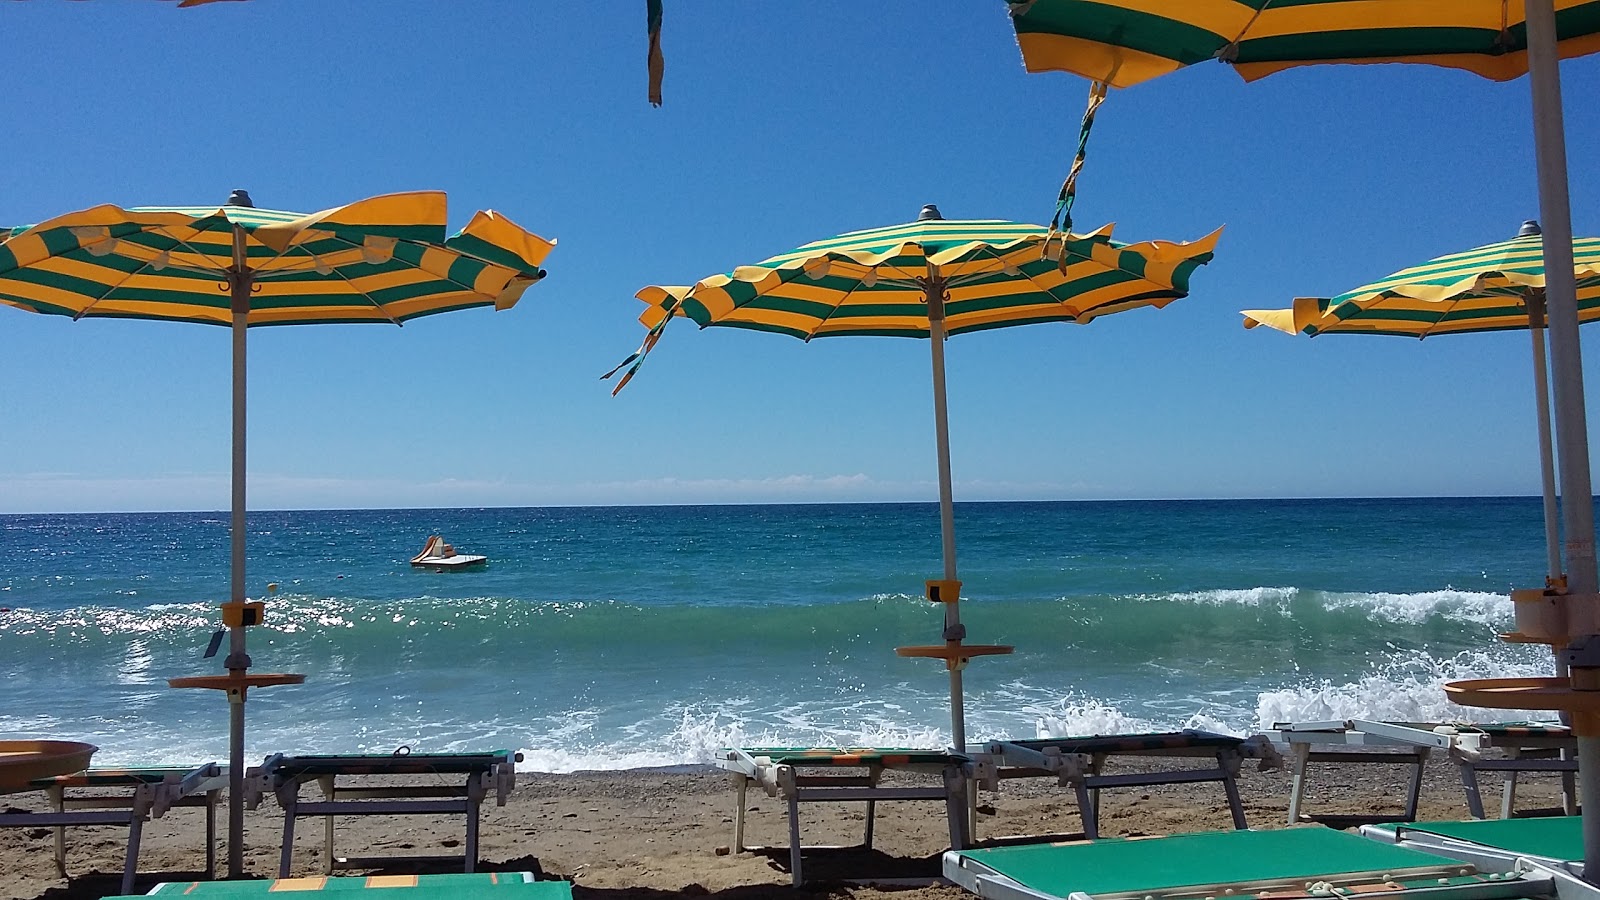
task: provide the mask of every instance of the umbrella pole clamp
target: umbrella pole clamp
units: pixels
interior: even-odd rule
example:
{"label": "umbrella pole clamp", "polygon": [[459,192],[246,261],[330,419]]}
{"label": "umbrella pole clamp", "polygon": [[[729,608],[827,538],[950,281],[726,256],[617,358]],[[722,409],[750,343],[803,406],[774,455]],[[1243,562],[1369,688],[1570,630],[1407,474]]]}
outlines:
{"label": "umbrella pole clamp", "polygon": [[[956,616],[947,615],[947,620],[954,620],[953,624],[946,625],[943,635],[945,644],[935,645],[897,647],[895,651],[898,656],[943,659],[948,670],[955,671],[963,670],[971,659],[982,656],[1011,654],[1014,650],[1013,646],[999,645],[971,645],[962,643],[967,633],[965,627]],[[954,610],[959,601],[962,582],[954,579],[929,579],[925,585],[925,598],[932,602],[947,604],[947,610]]]}
{"label": "umbrella pole clamp", "polygon": [[1563,582],[1553,581],[1552,586],[1541,589],[1524,589],[1511,591],[1516,631],[1499,635],[1502,640],[1512,643],[1541,643],[1551,645],[1557,651],[1583,636],[1600,633],[1600,594],[1569,594]]}

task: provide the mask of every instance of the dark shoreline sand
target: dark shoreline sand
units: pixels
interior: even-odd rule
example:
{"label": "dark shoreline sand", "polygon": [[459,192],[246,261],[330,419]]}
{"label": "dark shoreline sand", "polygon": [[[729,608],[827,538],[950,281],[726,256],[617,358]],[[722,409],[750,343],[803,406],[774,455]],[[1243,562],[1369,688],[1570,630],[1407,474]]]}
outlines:
{"label": "dark shoreline sand", "polygon": [[[787,829],[782,802],[753,791],[748,802],[747,843],[780,845],[777,852],[729,854],[734,796],[728,775],[714,769],[673,769],[521,775],[506,807],[483,807],[480,855],[485,870],[534,870],[573,881],[576,900],[635,900],[712,894],[731,900],[760,900],[794,896],[787,870]],[[880,802],[875,853],[844,851],[807,856],[807,894],[881,900],[891,893],[901,900],[957,900],[964,893],[948,885],[903,889],[852,886],[824,879],[867,876],[932,876],[948,839],[941,804],[926,802]],[[0,828],[0,900],[87,900],[116,892],[122,863],[126,829],[75,829],[68,831],[68,881],[55,874],[49,829]],[[1107,791],[1103,793],[1102,834],[1109,836],[1222,829],[1231,825],[1220,784],[1204,783]],[[979,839],[1011,834],[1071,835],[1081,828],[1070,792],[1043,778],[1006,782],[1000,794],[982,794]],[[1397,766],[1315,766],[1303,807],[1310,813],[1398,812],[1406,769]],[[337,852],[460,852],[461,818],[411,816],[340,819]],[[183,808],[147,825],[136,892],[143,893],[159,881],[194,880],[203,869],[203,812]],[[1286,771],[1260,772],[1247,763],[1239,784],[1251,826],[1261,828],[1283,826],[1290,778]],[[864,813],[862,803],[802,805],[807,843],[859,844]],[[246,870],[257,877],[275,875],[283,816],[271,800],[246,815]],[[1421,811],[1423,819],[1465,818],[1467,813],[1455,765],[1438,758],[1428,766]],[[295,875],[320,874],[322,822],[304,819],[296,835]],[[1521,807],[1556,806],[1558,783],[1554,776],[1526,777],[1518,795]],[[9,808],[44,808],[42,793],[0,797]],[[1486,804],[1498,808],[1499,779],[1483,778]]]}

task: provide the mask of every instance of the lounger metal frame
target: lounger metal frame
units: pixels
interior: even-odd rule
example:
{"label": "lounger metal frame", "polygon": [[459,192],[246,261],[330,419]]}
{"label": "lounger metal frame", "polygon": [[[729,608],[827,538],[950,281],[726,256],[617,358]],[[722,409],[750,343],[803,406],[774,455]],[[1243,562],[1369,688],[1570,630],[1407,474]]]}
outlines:
{"label": "lounger metal frame", "polygon": [[34,780],[29,788],[46,792],[53,810],[46,812],[0,812],[0,827],[51,827],[54,831],[54,857],[58,875],[67,879],[65,828],[87,826],[127,827],[128,835],[120,894],[130,894],[135,880],[144,823],[178,807],[204,807],[206,823],[206,878],[215,877],[215,830],[216,808],[222,790],[227,786],[226,769],[213,762],[191,768],[171,767],[125,767],[94,769]]}
{"label": "lounger metal frame", "polygon": [[[876,802],[887,800],[935,800],[945,802],[952,847],[959,848],[970,845],[967,826],[966,756],[953,755],[944,763],[885,764],[864,761],[858,766],[845,766],[825,757],[813,761],[793,760],[782,762],[738,748],[721,751],[715,763],[732,774],[736,795],[733,852],[768,850],[772,848],[745,844],[744,837],[748,790],[754,782],[770,797],[781,797],[787,804],[791,876],[793,885],[803,885],[802,852],[799,805],[805,802],[866,802],[864,848],[870,849],[873,843]],[[942,775],[942,785],[882,787],[879,783],[886,769]],[[811,845],[811,849],[843,849],[836,845]]]}
{"label": "lounger metal frame", "polygon": [[[1597,900],[1600,892],[1569,873],[1524,859],[1515,863],[1515,876],[1468,884],[1447,884],[1392,891],[1351,888],[1343,896],[1383,897],[1398,900],[1526,900],[1531,897],[1558,900]],[[1065,900],[1182,900],[1219,897],[1254,897],[1266,891],[1285,892],[1286,896],[1312,897],[1306,890],[1307,879],[1196,885],[1153,892],[1138,890],[1092,894],[1077,891],[1067,892]],[[1060,896],[1030,887],[954,850],[943,856],[943,871],[946,879],[985,900],[1063,900]],[[1431,871],[1414,873],[1396,872],[1339,874],[1315,879],[1335,886],[1342,882],[1369,883],[1403,878],[1426,877],[1437,874]],[[1341,896],[1330,892],[1326,896]]]}
{"label": "lounger metal frame", "polygon": [[[227,897],[266,895],[279,893],[316,894],[331,889],[340,895],[356,890],[400,891],[400,895],[424,897],[436,895],[438,888],[459,887],[461,874],[423,874],[419,875],[385,875],[362,878],[354,876],[223,882],[166,882],[156,885],[146,896]],[[570,881],[538,881],[532,872],[485,873],[478,877],[491,879],[493,883],[479,888],[475,892],[488,897],[503,896],[497,892],[509,890],[516,895],[562,893],[567,900],[571,900]],[[543,888],[536,893],[520,886],[539,884]]]}
{"label": "lounger metal frame", "polygon": [[1554,857],[1517,852],[1462,838],[1437,834],[1418,828],[1408,828],[1404,822],[1386,828],[1373,825],[1362,825],[1358,833],[1367,838],[1465,861],[1485,871],[1505,871],[1510,869],[1520,857],[1582,877],[1584,866],[1583,860],[1564,860]]}
{"label": "lounger metal frame", "polygon": [[[1484,770],[1504,773],[1500,818],[1513,817],[1518,775],[1523,772],[1552,772],[1562,774],[1563,809],[1570,816],[1576,809],[1575,775],[1578,763],[1566,751],[1575,752],[1576,738],[1569,734],[1519,734],[1503,736],[1469,728],[1435,732],[1433,726],[1352,719],[1304,723],[1278,723],[1273,726],[1273,739],[1286,746],[1292,779],[1287,818],[1288,825],[1300,822],[1305,778],[1309,763],[1364,763],[1411,765],[1404,812],[1398,815],[1366,815],[1354,817],[1371,823],[1414,820],[1417,814],[1424,768],[1434,750],[1443,751],[1457,764],[1470,814],[1475,818],[1487,818],[1477,774]],[[1502,759],[1482,759],[1483,749],[1498,748],[1507,755]]]}
{"label": "lounger metal frame", "polygon": [[[296,819],[302,816],[324,816],[323,875],[339,869],[374,868],[401,861],[462,864],[464,873],[474,872],[478,857],[480,806],[492,794],[497,806],[504,806],[514,786],[514,764],[522,758],[520,753],[500,751],[480,754],[317,755],[313,756],[273,755],[247,773],[245,784],[247,806],[256,809],[263,795],[272,794],[284,812],[284,828],[278,877],[290,877]],[[355,857],[337,857],[334,848],[334,817],[365,815],[464,815],[466,820],[464,849],[461,855],[417,854]],[[340,785],[340,777],[415,775],[441,776],[432,784],[378,785]],[[323,801],[301,801],[298,794],[302,785],[314,781],[320,786]],[[448,774],[462,776],[460,783],[444,784],[441,779]]]}
{"label": "lounger metal frame", "polygon": [[[973,776],[991,790],[998,789],[998,780],[1028,777],[1055,777],[1060,785],[1074,789],[1086,838],[1099,838],[1099,793],[1102,789],[1216,781],[1222,785],[1235,829],[1246,829],[1248,825],[1236,781],[1245,758],[1260,759],[1263,769],[1279,768],[1283,761],[1267,737],[1239,738],[1193,729],[1165,734],[1127,735],[989,742],[984,755],[992,763],[995,782]],[[1102,774],[1106,761],[1114,756],[1169,757],[1216,760],[1215,767],[1174,769],[1122,774]],[[1135,746],[1142,741],[1149,746]]]}

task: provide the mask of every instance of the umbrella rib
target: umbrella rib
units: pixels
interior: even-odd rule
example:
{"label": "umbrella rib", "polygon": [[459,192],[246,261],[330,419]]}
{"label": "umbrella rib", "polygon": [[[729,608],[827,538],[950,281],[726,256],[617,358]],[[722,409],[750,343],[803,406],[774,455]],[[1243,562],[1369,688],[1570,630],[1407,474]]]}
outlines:
{"label": "umbrella rib", "polygon": [[[111,294],[128,283],[138,275],[158,271],[151,268],[152,262],[143,262],[138,268],[126,273],[113,283],[107,285],[104,291],[93,297],[90,303],[73,315],[73,320],[76,321],[88,315],[92,309]],[[151,232],[163,234],[170,238],[180,246],[203,258],[205,254],[195,251],[188,240],[168,230],[167,226],[155,226],[150,229]],[[191,226],[190,230],[194,233],[200,232]],[[183,267],[184,271],[196,271]]]}
{"label": "umbrella rib", "polygon": [[[396,318],[379,302],[368,293],[356,287],[349,277],[336,266],[329,267],[333,275],[337,277],[357,295],[365,300],[376,310],[397,327],[403,327],[403,322]],[[329,234],[332,239],[344,242],[353,248],[360,246],[346,237],[330,231]],[[284,254],[279,254],[280,259]]]}

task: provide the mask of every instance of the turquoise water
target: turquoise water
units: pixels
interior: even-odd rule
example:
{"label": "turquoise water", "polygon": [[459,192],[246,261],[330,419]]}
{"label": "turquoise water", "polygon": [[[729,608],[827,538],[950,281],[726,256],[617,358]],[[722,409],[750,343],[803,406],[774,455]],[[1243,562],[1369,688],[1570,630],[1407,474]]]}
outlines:
{"label": "turquoise water", "polygon": [[[306,684],[251,693],[247,757],[292,750],[523,748],[529,769],[554,771],[693,763],[728,743],[941,745],[949,739],[948,684],[941,663],[895,657],[894,646],[938,643],[941,610],[921,598],[923,579],[940,576],[938,516],[933,504],[264,512],[250,514],[248,594],[268,599],[267,625],[249,632],[256,670],[306,673]],[[1469,713],[1445,702],[1438,684],[1459,677],[1547,673],[1548,649],[1500,645],[1492,636],[1510,624],[1509,589],[1543,584],[1541,512],[1535,498],[957,504],[957,531],[968,641],[1016,645],[1015,655],[975,660],[966,673],[970,740],[1192,725],[1244,732],[1278,720],[1350,717],[1461,718]],[[216,692],[169,690],[167,677],[221,672],[220,658],[201,659],[227,591],[228,524],[226,514],[0,515],[0,675],[0,734],[74,737],[102,746],[97,762],[177,762],[226,757],[226,705]],[[432,533],[491,560],[483,570],[439,573],[407,564]]]}

